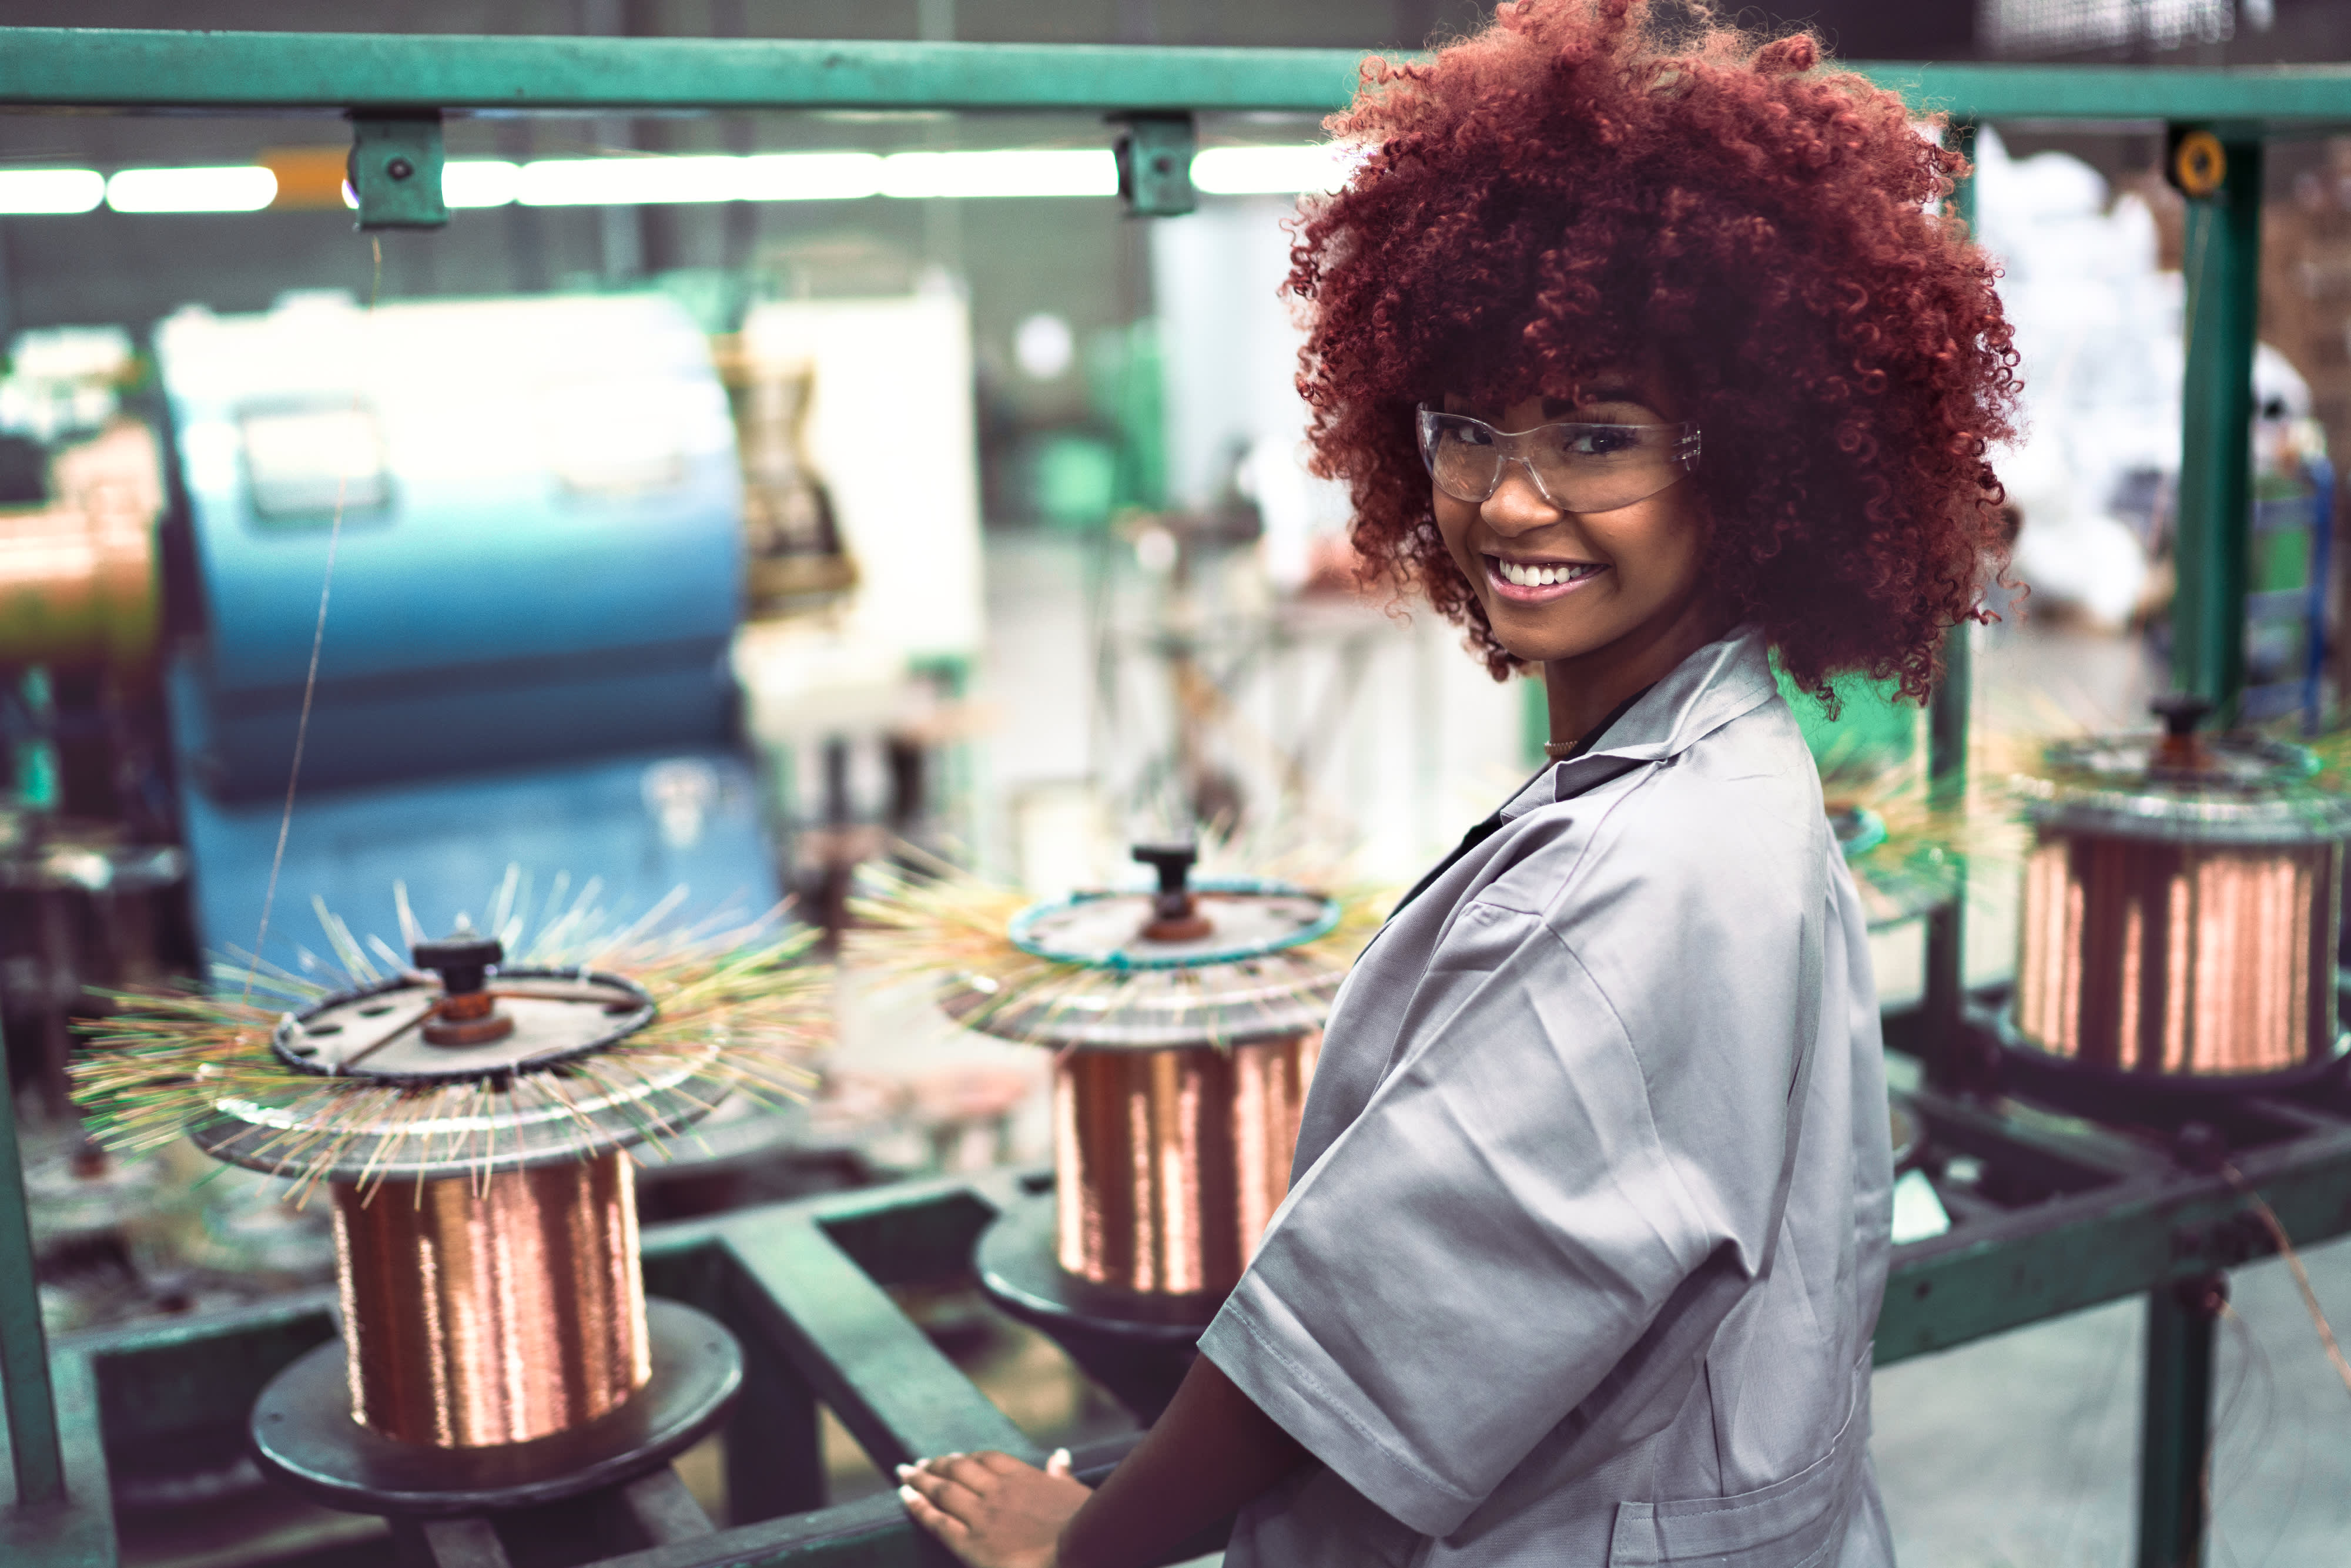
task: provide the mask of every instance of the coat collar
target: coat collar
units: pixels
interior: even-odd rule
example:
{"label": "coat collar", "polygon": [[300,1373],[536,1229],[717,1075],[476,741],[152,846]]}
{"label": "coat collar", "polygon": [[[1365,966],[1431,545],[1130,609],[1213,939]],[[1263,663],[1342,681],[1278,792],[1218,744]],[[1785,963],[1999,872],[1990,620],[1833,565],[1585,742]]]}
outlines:
{"label": "coat collar", "polygon": [[1641,765],[1670,759],[1716,729],[1774,697],[1778,690],[1761,629],[1749,622],[1694,652],[1651,688],[1609,727],[1596,748],[1540,772],[1499,812],[1504,821],[1580,794]]}

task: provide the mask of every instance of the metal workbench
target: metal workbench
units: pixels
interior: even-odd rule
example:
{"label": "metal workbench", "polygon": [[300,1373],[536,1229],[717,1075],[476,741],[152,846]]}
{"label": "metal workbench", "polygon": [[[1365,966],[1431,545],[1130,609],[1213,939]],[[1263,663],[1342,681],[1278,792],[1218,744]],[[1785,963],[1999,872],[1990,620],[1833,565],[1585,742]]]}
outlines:
{"label": "metal workbench", "polygon": [[[1998,1097],[1960,978],[1959,921],[1951,910],[1931,920],[1926,1004],[1889,1030],[1925,1064],[1918,1103],[1931,1142],[1978,1162],[1983,1176],[1948,1187],[1959,1221],[1948,1236],[1900,1249],[1877,1340],[1881,1364],[2136,1293],[2150,1311],[2139,1563],[2153,1568],[2201,1563],[2214,1310],[2229,1268],[2273,1249],[2247,1196],[2258,1193],[2299,1243],[2351,1232],[2351,1107],[2335,1090],[2252,1104],[2201,1134],[2156,1115],[2124,1132]],[[1170,116],[1220,110],[1332,111],[1352,95],[1360,57],[1351,52],[930,44],[206,33],[0,28],[0,107],[234,112],[298,110],[353,111],[362,131],[408,136],[428,111],[571,112],[818,109],[1041,110]],[[648,1233],[649,1287],[711,1311],[743,1339],[747,1386],[728,1428],[730,1528],[705,1534],[649,1505],[614,1536],[645,1544],[603,1560],[608,1568],[936,1562],[890,1497],[824,1509],[816,1404],[831,1406],[878,1465],[950,1449],[1035,1450],[894,1305],[885,1286],[962,1277],[978,1230],[1027,1177],[1004,1176],[873,1189]],[[2248,450],[2263,139],[2351,129],[2351,68],[2193,70],[1872,64],[1858,68],[1955,123],[2011,120],[2210,129],[2227,149],[2222,189],[2189,207],[2189,318],[2175,641],[2179,685],[2229,706],[2242,684]],[[269,1375],[334,1333],[327,1301],[306,1298],[251,1312],[43,1343],[10,1107],[0,1075],[0,1361],[14,1495],[0,1510],[0,1562],[34,1568],[110,1568],[116,1559],[108,1461],[146,1446],[229,1441]],[[1965,776],[1966,643],[1956,638],[1930,726],[1930,767],[1945,790]],[[478,1556],[479,1540],[455,1534],[421,1542],[450,1568]]]}

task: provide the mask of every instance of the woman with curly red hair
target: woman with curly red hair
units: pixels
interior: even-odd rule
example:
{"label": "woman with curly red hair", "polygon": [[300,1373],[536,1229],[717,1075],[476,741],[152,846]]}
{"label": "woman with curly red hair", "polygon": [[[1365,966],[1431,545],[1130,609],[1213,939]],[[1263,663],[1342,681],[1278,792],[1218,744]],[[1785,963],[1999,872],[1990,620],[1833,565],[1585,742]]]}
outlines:
{"label": "woman with curly red hair", "polygon": [[1826,66],[1806,35],[1760,44],[1703,20],[1671,37],[1639,0],[1515,0],[1488,30],[1419,64],[1374,65],[1334,132],[1367,149],[1354,179],[1304,222],[1290,285],[1312,319],[1302,376],[1319,468],[1353,486],[1357,550],[1461,621],[1496,676],[1540,665],[1550,706],[1552,762],[1416,886],[1358,962],[1328,1021],[1289,1194],[1166,1415],[1097,1491],[999,1455],[946,1456],[902,1471],[907,1508],[965,1561],[987,1568],[1145,1564],[1236,1508],[1228,1565],[1698,1563],[1755,1568],[1876,1568],[1893,1551],[1867,1459],[1869,1347],[1887,1267],[1891,1176],[1877,1014],[1862,912],[1826,826],[1814,768],[1769,662],[1816,694],[1846,670],[1928,692],[1943,634],[1973,617],[2001,528],[1987,445],[2009,434],[2015,362],[1985,259],[1938,210],[1962,163],[1917,130],[1899,98]]}

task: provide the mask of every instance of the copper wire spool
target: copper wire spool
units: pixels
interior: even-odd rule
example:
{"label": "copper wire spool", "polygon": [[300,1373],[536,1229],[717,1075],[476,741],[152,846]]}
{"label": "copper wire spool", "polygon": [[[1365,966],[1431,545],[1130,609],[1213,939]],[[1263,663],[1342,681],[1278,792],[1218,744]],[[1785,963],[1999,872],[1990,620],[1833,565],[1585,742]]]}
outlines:
{"label": "copper wire spool", "polygon": [[[278,1021],[271,1047],[286,1065],[393,1100],[355,1100],[332,1128],[340,1152],[324,1176],[331,1195],[351,1418],[371,1432],[400,1443],[451,1451],[531,1442],[587,1426],[624,1405],[656,1375],[640,1268],[632,1145],[653,1128],[681,1126],[706,1111],[711,1092],[684,1072],[674,1084],[612,1075],[604,1095],[528,1111],[506,1087],[518,1075],[580,1061],[650,1022],[656,1009],[645,990],[624,978],[589,970],[499,969],[499,943],[471,934],[414,946],[418,963],[439,970],[439,982],[417,972],[328,998]],[[214,1157],[267,1171],[289,1130],[262,1107],[224,1103],[225,1115],[195,1134]],[[421,1137],[397,1095],[482,1087],[475,1111],[445,1117]]]}
{"label": "copper wire spool", "polygon": [[2351,829],[2346,800],[2305,786],[2313,764],[2301,749],[2252,736],[2196,737],[2192,706],[2174,704],[2172,734],[2071,743],[2052,748],[2053,780],[2032,808],[2037,841],[2025,867],[2013,1028],[2026,1047],[2070,1064],[2131,1074],[2139,1081],[2236,1081],[2326,1066],[2342,1053],[2335,958],[2346,832]]}
{"label": "copper wire spool", "polygon": [[2088,1064],[2135,1071],[2219,1075],[2276,1072],[2332,1058],[2336,1047],[2335,942],[2343,854],[2340,842],[2238,847],[2139,842],[2117,838],[2059,833],[2044,838],[2028,860],[2017,995],[2017,1026],[2043,1051]]}
{"label": "copper wire spool", "polygon": [[365,1189],[350,1181],[333,1184],[334,1220],[353,1418],[398,1440],[454,1448],[529,1441],[591,1421],[621,1406],[650,1376],[651,1363],[638,1255],[632,1167],[624,1152],[613,1150],[589,1160],[500,1171],[481,1181],[467,1175]]}
{"label": "copper wire spool", "polygon": [[1337,907],[1322,895],[1276,883],[1188,884],[1189,848],[1147,847],[1137,853],[1162,870],[1160,894],[1086,894],[1031,908],[1014,922],[1010,936],[1027,953],[1072,967],[1067,982],[1005,999],[984,979],[951,984],[943,1002],[952,1017],[991,1033],[1054,1048],[1055,1200],[1053,1261],[1084,1282],[1145,1296],[1188,1297],[1230,1290],[1287,1191],[1303,1101],[1342,970],[1302,948],[1334,925]]}
{"label": "copper wire spool", "polygon": [[1287,1191],[1304,1094],[1322,1040],[1318,1030],[1223,1049],[1208,1046],[1141,1051],[1070,1051],[1057,1061],[1054,1078],[1054,1128],[1058,1260],[1061,1268],[1092,1282],[1142,1292],[1182,1294],[1229,1291]]}

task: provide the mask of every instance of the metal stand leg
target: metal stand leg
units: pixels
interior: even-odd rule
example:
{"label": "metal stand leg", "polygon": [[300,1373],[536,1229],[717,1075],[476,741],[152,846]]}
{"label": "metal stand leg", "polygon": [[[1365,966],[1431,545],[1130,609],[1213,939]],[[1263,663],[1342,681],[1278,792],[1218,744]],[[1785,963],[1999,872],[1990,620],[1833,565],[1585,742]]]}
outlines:
{"label": "metal stand leg", "polygon": [[2138,1568],[2200,1568],[2204,1562],[2208,1518],[2214,1322],[2229,1300],[2228,1276],[2215,1272],[2155,1290],[2148,1297],[2148,1333],[2144,1394]]}
{"label": "metal stand leg", "polygon": [[27,1508],[58,1502],[66,1496],[56,1405],[34,1265],[12,1090],[7,1078],[5,1041],[0,1040],[0,1396],[4,1396],[17,1507]]}
{"label": "metal stand leg", "polygon": [[744,1335],[744,1383],[724,1433],[727,1523],[734,1526],[822,1507],[826,1500],[826,1479],[820,1446],[817,1402],[803,1380],[782,1358],[754,1336]]}
{"label": "metal stand leg", "polygon": [[[1950,1093],[1973,1088],[1973,1076],[1963,1055],[1965,996],[1964,931],[1967,902],[1964,869],[1958,872],[1950,899],[1928,915],[1924,978],[1922,1056],[1928,1085]],[[1971,624],[1963,622],[1946,632],[1943,648],[1944,673],[1930,699],[1928,710],[1928,799],[1937,810],[1963,810],[1967,794],[1971,690]]]}

